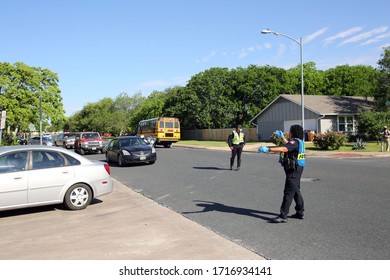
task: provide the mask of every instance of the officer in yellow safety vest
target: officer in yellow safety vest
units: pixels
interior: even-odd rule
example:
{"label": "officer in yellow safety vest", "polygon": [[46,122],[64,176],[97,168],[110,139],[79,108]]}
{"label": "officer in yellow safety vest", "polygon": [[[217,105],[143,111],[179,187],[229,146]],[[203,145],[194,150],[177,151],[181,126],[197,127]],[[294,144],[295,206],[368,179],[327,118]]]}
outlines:
{"label": "officer in yellow safety vest", "polygon": [[228,146],[230,147],[231,151],[230,166],[230,170],[234,169],[233,168],[235,158],[237,155],[237,166],[236,170],[238,171],[240,169],[241,163],[241,156],[245,143],[245,136],[243,132],[242,133],[242,129],[241,125],[237,125],[235,130],[233,130],[229,136],[228,141]]}

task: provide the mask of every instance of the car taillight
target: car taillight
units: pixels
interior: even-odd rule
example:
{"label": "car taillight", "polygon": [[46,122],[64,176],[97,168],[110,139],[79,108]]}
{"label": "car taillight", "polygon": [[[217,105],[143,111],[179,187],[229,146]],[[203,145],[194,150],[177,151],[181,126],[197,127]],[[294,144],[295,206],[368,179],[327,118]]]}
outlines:
{"label": "car taillight", "polygon": [[105,162],[104,167],[105,169],[110,176],[110,166],[106,163]]}

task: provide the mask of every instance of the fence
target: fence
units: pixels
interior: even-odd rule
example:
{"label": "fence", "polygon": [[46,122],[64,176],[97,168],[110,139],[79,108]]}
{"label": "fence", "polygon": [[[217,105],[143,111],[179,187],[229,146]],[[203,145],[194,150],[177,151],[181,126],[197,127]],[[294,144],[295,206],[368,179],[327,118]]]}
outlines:
{"label": "fence", "polygon": [[[184,140],[192,140],[215,141],[226,141],[228,137],[228,135],[235,129],[233,128],[230,128],[226,129],[211,129],[189,130],[182,130],[181,133],[181,139]],[[258,141],[257,129],[255,128],[243,128],[243,130],[247,142],[254,142]]]}

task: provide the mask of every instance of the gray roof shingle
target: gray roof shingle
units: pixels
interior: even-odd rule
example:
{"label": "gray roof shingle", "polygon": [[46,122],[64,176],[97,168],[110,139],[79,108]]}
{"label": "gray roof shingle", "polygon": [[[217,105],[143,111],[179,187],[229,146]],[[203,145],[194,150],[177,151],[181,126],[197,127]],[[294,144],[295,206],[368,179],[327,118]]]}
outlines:
{"label": "gray roof shingle", "polygon": [[[374,105],[374,99],[371,97],[345,96],[336,96],[314,95],[304,95],[304,104],[305,108],[310,110],[318,114],[325,115],[352,114],[356,114],[360,110],[372,110]],[[283,94],[278,97],[282,97],[296,104],[301,105],[301,95],[293,95]]]}

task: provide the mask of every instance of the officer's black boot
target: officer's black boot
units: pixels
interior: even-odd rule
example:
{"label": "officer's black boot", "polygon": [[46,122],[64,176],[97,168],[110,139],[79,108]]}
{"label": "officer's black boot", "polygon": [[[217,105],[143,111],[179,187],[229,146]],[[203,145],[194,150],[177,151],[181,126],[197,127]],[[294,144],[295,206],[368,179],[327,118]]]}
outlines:
{"label": "officer's black boot", "polygon": [[241,159],[238,159],[237,162],[237,167],[236,171],[239,171],[240,169]]}
{"label": "officer's black boot", "polygon": [[230,170],[232,170],[234,164],[234,160],[232,157],[230,160]]}

